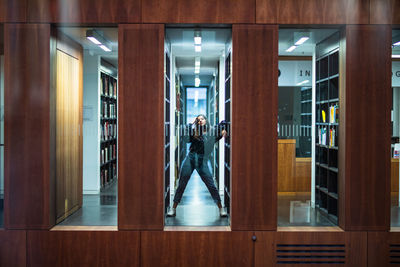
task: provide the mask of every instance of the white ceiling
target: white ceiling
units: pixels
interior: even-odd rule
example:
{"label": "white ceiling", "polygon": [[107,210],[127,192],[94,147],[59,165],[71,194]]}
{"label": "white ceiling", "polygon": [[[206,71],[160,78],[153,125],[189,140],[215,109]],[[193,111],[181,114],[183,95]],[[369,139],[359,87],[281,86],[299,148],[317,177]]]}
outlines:
{"label": "white ceiling", "polygon": [[195,28],[167,28],[166,33],[166,37],[171,45],[171,50],[173,55],[176,56],[176,64],[178,73],[181,75],[182,81],[185,86],[194,86],[194,81],[195,77],[194,70],[196,57],[200,57],[200,72],[199,76],[202,86],[209,86],[218,67],[219,58],[224,54],[225,48],[227,43],[230,42],[231,36],[231,29],[201,29],[202,45],[202,52],[195,52],[194,47],[194,38]]}
{"label": "white ceiling", "polygon": [[[82,45],[83,49],[88,50],[92,53],[100,56],[118,69],[118,28],[114,27],[97,28],[77,27],[60,27],[59,30],[68,36],[75,41]],[[106,52],[86,38],[86,30],[90,30],[94,29],[109,41],[112,47],[112,52]]]}
{"label": "white ceiling", "polygon": [[[334,33],[338,31],[338,29],[279,29],[279,56],[312,56],[314,50],[314,46]],[[294,37],[298,35],[303,32],[310,32],[310,39],[303,44],[297,47],[294,51],[290,52],[285,51],[291,46],[299,39]]]}

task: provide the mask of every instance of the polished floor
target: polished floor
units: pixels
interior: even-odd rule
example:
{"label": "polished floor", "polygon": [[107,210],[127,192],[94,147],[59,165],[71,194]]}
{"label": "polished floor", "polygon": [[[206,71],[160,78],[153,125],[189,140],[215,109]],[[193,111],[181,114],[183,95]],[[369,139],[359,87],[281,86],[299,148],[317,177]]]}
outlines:
{"label": "polished floor", "polygon": [[219,211],[210,194],[207,188],[196,171],[194,171],[188,183],[180,203],[177,208],[176,217],[166,217],[165,224],[167,226],[229,226],[229,217],[221,218],[219,215]]}
{"label": "polished floor", "polygon": [[310,199],[310,194],[304,193],[300,193],[296,194],[278,194],[278,227],[293,226],[310,226],[317,227],[336,226],[324,216],[320,213],[318,209],[310,207],[309,203]]}
{"label": "polished floor", "polygon": [[117,181],[113,181],[115,182],[99,194],[95,195],[83,195],[83,203],[82,208],[77,211],[66,219],[57,225],[64,226],[117,226]]}

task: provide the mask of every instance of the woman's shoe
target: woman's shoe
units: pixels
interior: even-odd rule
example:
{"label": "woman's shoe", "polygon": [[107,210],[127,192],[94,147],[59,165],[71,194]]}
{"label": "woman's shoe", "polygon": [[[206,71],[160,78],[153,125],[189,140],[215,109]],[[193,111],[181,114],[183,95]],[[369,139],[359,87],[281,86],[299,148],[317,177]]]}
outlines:
{"label": "woman's shoe", "polygon": [[170,208],[167,214],[167,217],[175,217],[176,215],[176,208]]}
{"label": "woman's shoe", "polygon": [[227,217],[227,213],[223,207],[221,208],[219,208],[220,217]]}

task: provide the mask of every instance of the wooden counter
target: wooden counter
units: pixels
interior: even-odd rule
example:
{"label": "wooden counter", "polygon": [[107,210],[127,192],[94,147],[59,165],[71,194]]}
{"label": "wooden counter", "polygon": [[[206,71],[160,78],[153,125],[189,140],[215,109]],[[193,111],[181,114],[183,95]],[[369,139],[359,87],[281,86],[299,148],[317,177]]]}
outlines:
{"label": "wooden counter", "polygon": [[278,192],[311,192],[311,158],[296,158],[296,139],[279,139],[278,142]]}

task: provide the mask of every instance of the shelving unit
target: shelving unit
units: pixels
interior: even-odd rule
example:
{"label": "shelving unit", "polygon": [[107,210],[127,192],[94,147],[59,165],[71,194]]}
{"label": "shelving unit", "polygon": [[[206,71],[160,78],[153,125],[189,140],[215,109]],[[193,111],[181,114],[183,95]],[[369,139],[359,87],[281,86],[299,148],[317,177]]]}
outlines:
{"label": "shelving unit", "polygon": [[225,138],[224,159],[224,169],[225,167],[224,176],[224,183],[225,187],[224,192],[224,203],[227,209],[228,214],[230,214],[230,181],[231,171],[230,166],[231,168],[230,157],[230,136],[231,116],[230,112],[231,102],[231,53],[229,53],[225,61],[225,121],[229,124],[227,129],[228,134]]}
{"label": "shelving unit", "polygon": [[312,120],[311,122],[312,116],[312,87],[302,87],[301,90],[301,120],[299,140],[300,151],[303,153],[297,157],[311,157],[311,132]]}
{"label": "shelving unit", "polygon": [[100,75],[100,111],[100,126],[101,130],[100,147],[100,181],[101,189],[103,189],[117,178],[117,133],[117,79],[105,73],[101,72]]}
{"label": "shelving unit", "polygon": [[315,175],[315,187],[316,207],[331,221],[336,225],[338,222],[338,155],[339,111],[339,49],[335,48],[317,59],[316,64],[316,120]]}
{"label": "shelving unit", "polygon": [[164,175],[165,183],[164,181],[165,189],[164,187],[165,213],[170,205],[170,111],[171,101],[170,94],[171,66],[170,57],[167,51],[165,53],[165,73],[164,78],[165,94],[164,103],[165,111],[164,109],[165,119],[164,125],[165,141],[165,149],[164,153],[165,157],[164,166]]}

